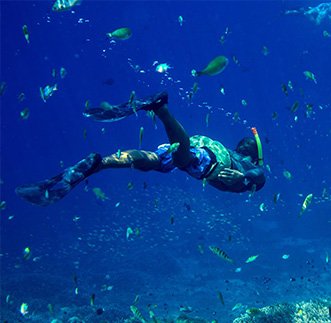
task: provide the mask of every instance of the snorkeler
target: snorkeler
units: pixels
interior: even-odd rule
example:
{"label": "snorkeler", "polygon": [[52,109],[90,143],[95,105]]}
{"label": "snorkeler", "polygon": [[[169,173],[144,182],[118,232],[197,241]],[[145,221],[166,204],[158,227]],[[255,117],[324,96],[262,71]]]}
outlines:
{"label": "snorkeler", "polygon": [[119,120],[135,113],[140,110],[153,111],[163,124],[170,143],[160,145],[156,151],[134,150],[119,151],[103,158],[100,154],[92,153],[72,167],[67,168],[60,174],[50,179],[33,184],[16,187],[16,193],[25,200],[33,204],[44,206],[51,204],[61,199],[66,195],[77,185],[91,175],[109,168],[133,168],[143,171],[155,171],[166,173],[178,168],[196,179],[203,180],[219,190],[232,192],[257,191],[265,185],[265,178],[262,166],[263,162],[261,142],[254,127],[253,130],[255,139],[246,137],[241,140],[234,151],[226,148],[219,142],[205,136],[197,135],[189,137],[182,126],[171,114],[168,109],[168,95],[165,91],[141,100],[135,99],[120,105],[103,104],[99,107],[86,109],[84,115],[89,118],[99,121],[109,122]]}

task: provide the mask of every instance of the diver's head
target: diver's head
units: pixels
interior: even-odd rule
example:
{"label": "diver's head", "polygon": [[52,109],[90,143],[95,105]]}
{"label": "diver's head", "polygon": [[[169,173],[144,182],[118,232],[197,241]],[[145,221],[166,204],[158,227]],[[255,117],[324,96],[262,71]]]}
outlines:
{"label": "diver's head", "polygon": [[251,157],[251,161],[254,163],[257,163],[258,161],[258,149],[257,144],[255,139],[248,137],[244,137],[238,144],[235,150],[238,153],[244,156]]}

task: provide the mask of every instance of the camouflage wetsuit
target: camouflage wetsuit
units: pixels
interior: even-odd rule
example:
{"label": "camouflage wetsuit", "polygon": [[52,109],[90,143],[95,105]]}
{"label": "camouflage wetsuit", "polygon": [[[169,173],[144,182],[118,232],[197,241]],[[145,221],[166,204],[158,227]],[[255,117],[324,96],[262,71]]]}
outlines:
{"label": "camouflage wetsuit", "polygon": [[[223,191],[242,192],[256,189],[257,190],[261,189],[264,185],[265,181],[264,173],[262,168],[255,165],[246,157],[240,154],[226,148],[218,141],[213,140],[208,137],[200,135],[196,135],[191,137],[190,138],[190,151],[193,156],[192,162],[189,165],[182,169],[197,179],[206,179],[209,184]],[[164,173],[169,172],[177,168],[173,162],[172,154],[169,150],[170,144],[164,144],[159,146],[155,153],[159,156],[160,162],[160,167],[156,170]],[[230,186],[224,184],[218,176],[224,168],[229,168],[237,170],[244,174],[243,179]]]}

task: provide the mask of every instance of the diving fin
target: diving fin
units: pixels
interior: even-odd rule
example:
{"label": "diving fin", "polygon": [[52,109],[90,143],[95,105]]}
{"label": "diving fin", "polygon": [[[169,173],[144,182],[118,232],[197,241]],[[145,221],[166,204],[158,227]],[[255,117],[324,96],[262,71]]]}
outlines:
{"label": "diving fin", "polygon": [[15,193],[26,201],[36,205],[47,206],[61,199],[65,196],[77,185],[90,175],[97,171],[102,159],[100,154],[91,153],[88,157],[82,160],[75,165],[66,169],[60,174],[49,179],[32,184],[23,185],[16,188]]}
{"label": "diving fin", "polygon": [[102,102],[99,107],[95,108],[88,108],[84,111],[83,115],[96,121],[105,122],[112,122],[120,120],[135,113],[140,110],[150,111],[154,111],[164,105],[168,103],[168,96],[167,92],[161,92],[154,95],[147,97],[143,99],[133,99],[132,102],[128,102],[118,105],[111,105],[107,102]]}

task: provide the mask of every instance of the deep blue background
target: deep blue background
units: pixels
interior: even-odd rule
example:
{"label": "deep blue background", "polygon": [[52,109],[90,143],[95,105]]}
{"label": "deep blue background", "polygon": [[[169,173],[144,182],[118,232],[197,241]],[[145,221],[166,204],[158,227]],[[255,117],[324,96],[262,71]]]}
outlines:
{"label": "deep blue background", "polygon": [[[1,1],[1,81],[7,82],[7,89],[1,99],[1,197],[8,205],[1,213],[1,235],[2,273],[6,274],[20,261],[24,247],[30,246],[36,256],[43,255],[45,260],[38,268],[18,266],[25,272],[54,267],[70,276],[77,250],[82,251],[89,268],[105,272],[97,263],[110,261],[97,232],[95,236],[97,253],[84,245],[73,247],[80,235],[90,236],[95,228],[114,226],[121,232],[120,238],[111,240],[116,256],[125,243],[125,229],[134,222],[146,233],[129,253],[142,251],[153,243],[161,250],[171,250],[172,257],[179,258],[183,250],[194,250],[201,239],[207,244],[223,244],[228,235],[223,226],[221,237],[208,230],[211,212],[206,206],[225,214],[231,225],[241,227],[233,239],[238,239],[238,248],[232,246],[234,255],[242,258],[261,251],[255,251],[264,242],[276,247],[283,239],[326,239],[330,237],[330,200],[322,197],[323,188],[330,192],[330,162],[331,38],[323,37],[323,30],[331,31],[330,19],[317,25],[302,15],[284,15],[285,10],[319,4],[313,1],[297,2],[274,1],[216,2],[183,1],[155,2],[86,1],[67,12],[51,12],[52,1],[26,2]],[[266,187],[251,199],[245,194],[238,195],[219,192],[209,187],[203,192],[201,183],[178,171],[172,174],[140,173],[133,170],[110,170],[89,179],[89,191],[85,193],[83,184],[62,201],[47,208],[39,208],[22,202],[14,193],[15,186],[51,177],[61,171],[60,160],[67,168],[93,151],[106,155],[121,149],[138,148],[139,127],[144,126],[143,148],[153,150],[167,139],[160,122],[155,130],[151,121],[143,113],[115,123],[98,125],[82,116],[86,99],[94,106],[104,100],[120,104],[128,99],[132,90],[140,97],[162,90],[169,91],[171,112],[181,121],[190,134],[203,134],[219,140],[232,149],[240,139],[250,134],[250,126],[257,126],[262,140],[266,164],[270,165]],[[228,56],[230,63],[221,75],[198,78],[199,89],[190,105],[186,95],[196,80],[191,76],[191,69],[201,69],[216,55]],[[129,26],[134,34],[129,40],[110,43],[105,34],[121,26]],[[177,226],[169,228],[169,214],[176,206],[177,220],[186,215],[183,203],[190,203],[199,215],[191,213],[190,222],[178,220]],[[45,104],[40,98],[39,87],[58,83],[58,90]],[[297,217],[305,196],[314,193],[314,202],[301,219]],[[180,241],[178,250],[172,249],[172,242],[159,239],[170,228]],[[153,218],[155,194],[163,202],[165,218]],[[153,64],[156,60],[171,65],[168,75],[156,73]],[[101,187],[109,198],[106,202],[96,201],[92,187]],[[69,74],[63,79],[52,77],[51,71],[64,66]],[[295,90],[286,97],[280,88],[291,79]],[[303,73],[306,69],[316,74],[317,84],[305,79]],[[30,44],[26,43],[21,30],[25,23],[30,31]],[[309,119],[305,115],[305,106],[308,102],[314,105],[314,113]],[[30,117],[23,121],[18,113],[26,107],[30,108]],[[231,32],[222,46],[219,40],[227,26]],[[128,63],[129,58],[146,73],[136,73]],[[297,99],[301,105],[294,115],[289,109]],[[273,265],[270,248],[263,262]],[[291,171],[293,177],[290,181],[284,178],[283,170]],[[259,205],[263,202],[268,206],[268,212],[259,212]],[[150,264],[151,275],[157,275],[160,269]],[[21,103],[16,98],[23,91],[27,99]],[[280,201],[275,205],[272,196],[280,192]],[[211,115],[208,128],[204,120],[209,110]],[[235,123],[232,115],[238,111],[241,119]],[[81,216],[78,227],[72,220],[73,216]],[[262,52],[263,45],[271,51],[266,57]],[[135,189],[128,191],[127,184],[131,180]],[[179,14],[185,19],[182,27],[178,22]],[[240,66],[233,62],[232,56],[239,58]],[[219,91],[223,85],[226,91],[224,97]],[[273,111],[278,113],[277,121],[272,119]],[[251,242],[256,245],[253,251],[247,246]],[[114,80],[112,85],[103,84],[108,79]],[[240,105],[243,98],[248,102],[247,106]],[[248,249],[244,255],[239,253],[244,247]],[[330,250],[330,246],[321,246],[322,250]],[[192,234],[184,233],[193,226]],[[87,139],[82,136],[85,128]],[[148,189],[142,189],[145,181]],[[118,200],[122,204],[115,209]]]}

